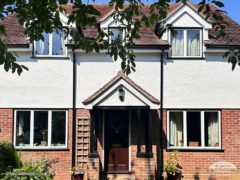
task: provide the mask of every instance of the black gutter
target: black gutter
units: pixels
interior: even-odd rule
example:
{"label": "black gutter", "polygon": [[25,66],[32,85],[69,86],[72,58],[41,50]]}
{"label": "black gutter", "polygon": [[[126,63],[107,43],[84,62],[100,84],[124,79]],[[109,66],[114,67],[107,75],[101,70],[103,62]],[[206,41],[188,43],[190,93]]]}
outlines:
{"label": "black gutter", "polygon": [[160,85],[160,179],[162,180],[163,178],[163,170],[164,162],[163,157],[164,159],[163,154],[163,148],[164,150],[163,145],[163,79],[164,71],[163,73],[164,67],[164,56],[163,58],[164,49],[160,49],[162,50],[161,53],[160,59],[161,65],[161,69],[160,67],[161,72]]}
{"label": "black gutter", "polygon": [[76,148],[76,60],[75,49],[75,45],[72,46],[73,62],[73,90],[72,94],[73,92],[72,107],[72,167],[75,167],[76,157],[75,158]]}
{"label": "black gutter", "polygon": [[240,46],[240,45],[220,45],[210,44],[206,44],[204,45],[208,48],[215,48],[224,49],[235,48],[239,48]]}

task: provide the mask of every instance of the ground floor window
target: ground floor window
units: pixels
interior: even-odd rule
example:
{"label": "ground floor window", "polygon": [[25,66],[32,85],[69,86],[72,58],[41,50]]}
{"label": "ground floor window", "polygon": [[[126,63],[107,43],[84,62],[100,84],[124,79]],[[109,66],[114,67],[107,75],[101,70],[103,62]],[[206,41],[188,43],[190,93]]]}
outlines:
{"label": "ground floor window", "polygon": [[221,142],[221,135],[220,137],[221,128],[220,111],[202,111],[198,110],[190,111],[183,111],[177,110],[179,111],[168,111],[168,147],[171,148],[180,148],[178,149],[185,148],[220,148]]}
{"label": "ground floor window", "polygon": [[67,147],[67,111],[61,110],[16,110],[15,112],[14,139],[14,143],[15,147],[20,148],[62,148]]}

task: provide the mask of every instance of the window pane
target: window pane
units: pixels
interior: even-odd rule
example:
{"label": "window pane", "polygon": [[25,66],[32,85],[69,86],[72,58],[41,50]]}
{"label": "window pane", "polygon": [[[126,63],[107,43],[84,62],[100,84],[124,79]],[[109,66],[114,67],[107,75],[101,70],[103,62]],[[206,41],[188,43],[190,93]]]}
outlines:
{"label": "window pane", "polygon": [[43,42],[42,40],[36,41],[36,54],[39,55],[49,55],[49,36],[48,34],[44,32],[43,34],[44,40]]}
{"label": "window pane", "polygon": [[201,117],[200,112],[187,112],[187,145],[189,146],[198,147],[196,146],[201,146]]}
{"label": "window pane", "polygon": [[205,112],[205,146],[214,147],[219,147],[219,121],[218,112]]}
{"label": "window pane", "polygon": [[55,55],[64,55],[66,52],[65,41],[64,37],[65,39],[65,36],[64,31],[60,31],[57,33],[58,32],[53,32],[52,37],[52,54]]}
{"label": "window pane", "polygon": [[169,115],[170,116],[169,127],[170,134],[169,138],[169,145],[172,146],[179,147],[183,146],[183,112],[170,112]]}
{"label": "window pane", "polygon": [[66,132],[66,112],[64,111],[54,111],[56,112],[52,112],[52,140],[51,144],[54,146],[61,146],[65,145],[66,136],[65,138]]}
{"label": "window pane", "polygon": [[200,56],[200,31],[198,30],[188,30],[187,33],[187,40],[188,46],[187,53],[188,51],[187,55],[190,56]]}
{"label": "window pane", "polygon": [[30,111],[17,111],[16,128],[16,146],[29,146],[30,144]]}
{"label": "window pane", "polygon": [[122,29],[118,28],[110,28],[111,35],[111,39],[112,43],[114,41],[122,41],[122,37],[123,39],[122,34]]}
{"label": "window pane", "polygon": [[35,111],[34,114],[34,146],[47,146],[48,138],[48,111]]}
{"label": "window pane", "polygon": [[176,32],[176,34],[172,35],[171,41],[172,47],[172,56],[184,56],[184,31],[182,30],[175,30]]}

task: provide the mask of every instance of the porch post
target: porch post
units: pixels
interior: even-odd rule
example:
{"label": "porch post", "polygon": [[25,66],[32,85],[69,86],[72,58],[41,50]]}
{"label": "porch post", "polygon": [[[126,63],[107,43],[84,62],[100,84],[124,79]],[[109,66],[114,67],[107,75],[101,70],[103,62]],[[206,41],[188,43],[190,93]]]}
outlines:
{"label": "porch post", "polygon": [[149,155],[152,155],[152,110],[149,110],[148,113],[148,124],[147,122],[148,126],[148,146],[147,153],[148,151]]}
{"label": "porch post", "polygon": [[142,127],[141,118],[141,110],[139,109],[137,109],[137,122],[138,126],[137,137],[137,156],[140,152],[141,154],[141,127],[142,129],[141,125]]}
{"label": "porch post", "polygon": [[95,116],[97,115],[95,115],[93,110],[91,110],[90,113],[91,122],[90,123],[90,148],[89,157],[93,158],[97,158],[98,157],[97,148],[97,143],[96,128],[96,120]]}

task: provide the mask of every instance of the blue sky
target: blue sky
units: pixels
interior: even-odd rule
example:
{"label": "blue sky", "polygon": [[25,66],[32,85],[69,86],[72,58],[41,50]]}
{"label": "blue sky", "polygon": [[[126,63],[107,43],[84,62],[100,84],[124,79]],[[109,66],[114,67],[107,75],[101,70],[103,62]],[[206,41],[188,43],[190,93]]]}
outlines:
{"label": "blue sky", "polygon": [[[228,15],[234,20],[240,24],[240,0],[218,0],[224,3],[225,4],[225,8],[223,10],[227,11]],[[106,0],[95,0],[95,3],[107,3],[110,1]],[[142,0],[143,2],[150,3],[155,1],[157,0]],[[201,0],[189,0],[194,3],[197,3]],[[92,0],[84,0],[87,1],[92,2]]]}
{"label": "blue sky", "polygon": [[[225,4],[225,8],[223,8],[226,12],[227,10],[228,15],[234,20],[240,24],[240,0],[219,0]],[[197,3],[201,0],[190,0],[194,3]]]}

